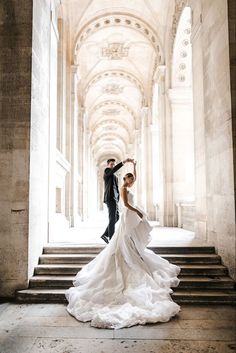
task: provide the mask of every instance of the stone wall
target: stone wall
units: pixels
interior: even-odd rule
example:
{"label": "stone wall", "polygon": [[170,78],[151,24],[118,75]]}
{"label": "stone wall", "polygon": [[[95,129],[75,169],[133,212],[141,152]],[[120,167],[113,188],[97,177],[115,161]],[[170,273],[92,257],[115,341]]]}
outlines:
{"label": "stone wall", "polygon": [[30,276],[41,252],[43,243],[47,241],[47,230],[48,148],[49,95],[48,91],[49,81],[49,57],[50,1],[13,1],[5,0],[1,2],[0,21],[0,41],[1,45],[0,58],[0,74],[1,78],[0,97],[1,104],[0,139],[0,236],[1,240],[0,255],[0,296],[13,296],[16,289],[27,287],[28,276]]}
{"label": "stone wall", "polygon": [[1,80],[0,93],[1,109],[0,114],[1,118],[0,123],[0,234],[1,241],[0,250],[0,275],[1,283],[0,296],[6,296],[13,295],[16,288],[24,287],[27,282],[28,250],[29,173],[29,160],[30,148],[29,144],[30,128],[31,82],[32,24],[32,1],[28,0],[22,1],[15,1],[3,0],[0,6],[0,72]]}
{"label": "stone wall", "polygon": [[193,78],[194,100],[196,168],[196,230],[197,236],[215,245],[225,264],[229,267],[231,275],[235,277],[235,217],[233,160],[232,123],[229,58],[227,0],[207,0],[197,1],[190,1],[193,11],[193,33],[192,37],[193,55]]}
{"label": "stone wall", "polygon": [[[228,19],[229,37],[230,49],[230,60],[231,92],[231,99],[232,119],[233,137],[234,159],[234,181],[235,193],[236,191],[236,85],[235,81],[236,73],[236,2],[233,0],[228,0]],[[236,202],[235,204],[235,209],[236,207]]]}
{"label": "stone wall", "polygon": [[51,42],[50,38],[51,26],[51,1],[45,0],[33,0],[33,22],[32,45],[32,80],[31,103],[31,124],[30,147],[30,182],[29,205],[29,227],[28,250],[28,275],[31,276],[35,265],[37,264],[39,255],[41,254],[43,245],[47,242],[48,236],[48,183],[49,173],[48,169],[49,161],[49,135],[50,101],[49,87],[50,83],[50,48]]}

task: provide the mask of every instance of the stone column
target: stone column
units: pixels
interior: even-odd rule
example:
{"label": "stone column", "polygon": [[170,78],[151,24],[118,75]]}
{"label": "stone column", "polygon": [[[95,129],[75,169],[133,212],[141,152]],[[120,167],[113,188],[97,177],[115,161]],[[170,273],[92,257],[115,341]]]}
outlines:
{"label": "stone column", "polygon": [[173,226],[173,198],[172,175],[172,141],[171,120],[171,116],[169,106],[169,101],[166,95],[166,67],[163,65],[158,66],[154,75],[154,81],[158,86],[158,126],[159,136],[158,135],[159,142],[159,161],[160,165],[159,170],[159,196],[158,194],[159,202],[159,220],[161,226]]}
{"label": "stone column", "polygon": [[104,195],[104,181],[103,179],[104,169],[100,163],[99,165],[99,182],[98,186],[99,192],[99,209],[100,211],[104,210],[104,205],[103,201]]}
{"label": "stone column", "polygon": [[[229,267],[230,274],[235,277],[236,273],[235,264],[235,203],[233,165],[233,133],[232,128],[233,124],[230,83],[229,33],[228,28],[228,14],[227,1],[214,0],[216,1],[205,0],[197,1],[190,0],[193,12],[192,46],[193,50],[193,73],[195,136],[196,166],[196,189],[197,199],[196,206],[197,216],[196,233],[199,238],[204,239],[210,244],[214,244],[225,265]],[[210,35],[215,32],[218,35]],[[209,33],[211,38],[209,42]]]}
{"label": "stone column", "polygon": [[79,222],[78,213],[78,172],[78,113],[79,115],[78,108],[78,94],[77,90],[79,79],[80,79],[78,66],[72,64],[71,71],[71,127],[70,125],[71,132],[71,156],[70,187],[70,226],[72,227],[76,226]]}
{"label": "stone column", "polygon": [[0,221],[1,225],[0,230],[1,241],[0,256],[0,296],[13,296],[15,289],[24,287],[27,283],[28,259],[28,224],[29,210],[28,206],[29,198],[29,173],[30,139],[31,79],[32,25],[32,13],[33,9],[32,1],[26,0],[24,6],[25,12],[20,8],[17,3],[13,3],[6,0],[1,2],[1,10],[0,14],[1,28],[1,64],[0,68],[1,84],[0,90],[1,108],[0,131],[0,200],[1,204],[0,211]]}
{"label": "stone column", "polygon": [[146,147],[145,146],[146,152],[146,184],[146,209],[150,220],[155,220],[156,213],[153,200],[153,170],[156,166],[153,165],[153,132],[152,117],[152,113],[150,108],[148,108],[146,120],[146,125],[147,123],[145,134],[146,132],[146,139],[145,143]]}
{"label": "stone column", "polygon": [[134,146],[134,157],[137,161],[136,169],[137,173],[137,179],[135,187],[137,204],[140,205],[142,204],[142,169],[141,150],[141,145],[140,147],[141,139],[141,134],[140,127],[137,126],[136,131],[135,129]]}
{"label": "stone column", "polygon": [[58,61],[57,66],[58,70],[57,81],[57,92],[58,90],[57,99],[57,149],[62,153],[64,152],[63,139],[64,126],[63,125],[63,115],[64,111],[63,107],[64,103],[63,86],[64,82],[63,75],[64,71],[63,62],[64,51],[63,53],[63,21],[60,17],[60,19],[58,19],[58,31],[59,35],[58,48]]}
{"label": "stone column", "polygon": [[181,88],[177,87],[168,90],[168,94],[171,106],[172,120],[172,130],[173,172],[173,188],[174,218],[174,225],[177,226],[178,222],[177,203],[182,202],[195,201],[194,178],[194,142],[193,119],[192,92],[192,88]]}
{"label": "stone column", "polygon": [[[232,118],[233,140],[233,148],[234,168],[234,194],[236,195],[236,85],[235,81],[236,71],[236,37],[235,33],[236,23],[236,8],[234,0],[228,0],[228,21],[229,43],[229,49],[230,71],[230,78],[231,102]],[[236,210],[236,197],[235,198],[235,212]]]}
{"label": "stone column", "polygon": [[84,149],[83,142],[83,118],[84,110],[81,105],[82,104],[79,104],[78,111],[78,163],[77,161],[78,167],[78,171],[77,169],[78,177],[78,211],[79,219],[81,219],[83,211],[83,147]]}
{"label": "stone column", "polygon": [[49,86],[50,106],[49,115],[50,113],[49,122],[49,181],[48,179],[49,187],[49,208],[49,231],[50,239],[51,241],[58,231],[56,215],[56,171],[57,151],[56,147],[57,143],[57,63],[58,41],[59,38],[55,20],[52,15],[51,19],[50,34],[50,82]]}
{"label": "stone column", "polygon": [[100,183],[101,177],[99,168],[98,164],[96,164],[97,172],[97,180],[96,184],[97,188],[97,206],[96,204],[97,210],[99,210],[100,212],[101,208],[100,200],[101,198],[101,194]]}
{"label": "stone column", "polygon": [[147,198],[146,194],[147,192],[147,177],[146,179],[147,171],[147,159],[146,152],[147,148],[146,144],[147,132],[146,134],[147,126],[148,112],[148,108],[143,106],[141,116],[141,134],[140,153],[141,164],[140,162],[141,169],[141,173],[140,175],[141,181],[141,205],[145,212],[147,211],[147,206],[146,202]]}
{"label": "stone column", "polygon": [[89,130],[87,124],[87,112],[84,108],[83,113],[83,163],[82,181],[83,197],[83,206],[82,210],[83,210],[82,216],[82,220],[85,220],[88,216],[88,190],[89,162],[88,145],[89,147]]}
{"label": "stone column", "polygon": [[203,49],[202,46],[202,24],[201,1],[197,3],[194,3],[193,22],[192,33],[191,37],[192,49],[193,84],[193,93],[194,131],[195,167],[195,184],[196,206],[195,235],[205,241],[206,240],[207,224],[207,213],[206,196],[207,192],[206,187],[206,157],[205,128],[204,85]]}
{"label": "stone column", "polygon": [[153,218],[154,220],[158,220],[160,223],[160,204],[162,192],[160,186],[160,159],[159,140],[159,136],[160,132],[159,129],[158,124],[152,124],[149,128],[150,130],[152,147],[152,171],[151,169],[152,175],[152,194],[151,198],[153,206]]}
{"label": "stone column", "polygon": [[0,17],[1,27],[1,57],[0,74],[1,78],[0,93],[1,114],[0,123],[0,225],[0,236],[1,240],[0,257],[0,297],[13,297],[17,289],[25,289],[28,285],[28,279],[33,273],[33,269],[37,262],[43,246],[48,241],[48,138],[49,116],[50,31],[51,1],[14,1],[2,0],[1,5]]}

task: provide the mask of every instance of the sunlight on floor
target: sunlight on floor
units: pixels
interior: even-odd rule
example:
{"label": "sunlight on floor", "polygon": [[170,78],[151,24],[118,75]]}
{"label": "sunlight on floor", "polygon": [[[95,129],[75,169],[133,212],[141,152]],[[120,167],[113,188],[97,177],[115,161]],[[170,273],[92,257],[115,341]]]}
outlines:
{"label": "sunlight on floor", "polygon": [[[107,225],[107,212],[101,212],[91,219],[81,223],[80,225],[74,228],[70,228],[67,232],[58,230],[57,234],[50,238],[50,243],[63,243],[86,244],[105,244],[100,237],[103,233]],[[149,245],[180,245],[185,245],[189,246],[194,245],[205,245],[201,243],[195,237],[194,232],[180,228],[172,227],[160,227],[158,222],[149,222],[153,225],[153,229],[151,233],[152,237],[152,240]]]}

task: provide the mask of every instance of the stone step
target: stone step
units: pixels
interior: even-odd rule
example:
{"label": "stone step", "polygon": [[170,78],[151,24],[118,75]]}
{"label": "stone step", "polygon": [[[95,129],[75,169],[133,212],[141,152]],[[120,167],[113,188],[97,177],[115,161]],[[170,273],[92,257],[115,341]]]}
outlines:
{"label": "stone step", "polygon": [[[234,289],[234,281],[228,275],[228,269],[221,263],[221,259],[219,255],[215,254],[215,248],[211,246],[158,246],[149,248],[169,261],[178,265],[181,269],[179,286],[173,289],[172,297],[176,302],[181,303],[225,304],[229,303],[232,304],[236,302],[236,292]],[[65,289],[72,286],[74,277],[83,267],[86,264],[96,257],[97,254],[105,248],[105,245],[90,245],[86,244],[81,246],[65,245],[61,246],[53,245],[45,246],[42,254],[39,259],[39,265],[35,267],[34,275],[30,280],[28,289],[17,292],[16,297],[19,302],[66,302],[65,294]]]}
{"label": "stone step", "polygon": [[219,276],[177,276],[180,280],[180,285],[179,283],[178,289],[204,289],[202,290],[209,289],[234,289],[235,287],[235,281],[228,276],[217,277]]}
{"label": "stone step", "polygon": [[48,246],[44,246],[43,249],[43,254],[87,254],[87,253],[96,255],[103,250],[106,246],[107,245],[97,245],[99,246],[93,245],[80,245],[72,246],[74,245],[68,246],[61,245],[59,246],[54,246],[50,245]]}
{"label": "stone step", "polygon": [[61,264],[68,264],[72,263],[79,264],[86,264],[92,260],[98,255],[96,254],[88,253],[86,254],[44,254],[39,257],[39,263],[42,264],[54,264],[58,263]]}
{"label": "stone step", "polygon": [[[205,276],[206,277],[200,276],[179,276],[180,282],[178,288],[186,288],[184,289],[191,288],[218,289],[225,288],[229,289],[233,289],[235,284],[233,280],[229,277],[224,276],[222,277],[217,277],[213,276],[209,277]],[[35,276],[30,279],[29,284],[29,288],[68,288],[73,286],[73,282],[74,276],[46,276],[40,275],[42,276]]]}
{"label": "stone step", "polygon": [[207,276],[211,275],[218,276],[227,276],[228,274],[228,270],[226,266],[220,264],[218,265],[211,264],[207,265],[197,264],[198,265],[189,264],[185,264],[187,265],[182,265],[178,266],[181,268],[181,275],[196,276]]}
{"label": "stone step", "polygon": [[57,275],[51,276],[46,276],[43,275],[39,276],[33,276],[29,281],[29,288],[68,288],[72,286],[73,286],[73,278],[74,280],[75,276],[61,276]]}
{"label": "stone step", "polygon": [[34,271],[34,275],[76,275],[78,271],[80,271],[83,266],[83,265],[74,264],[68,265],[70,264],[49,265],[40,265],[36,266]]}
{"label": "stone step", "polygon": [[[90,253],[97,254],[104,249],[106,245],[90,245],[87,244],[83,245],[69,245],[71,246],[63,245],[58,246],[48,245],[43,248],[43,254],[85,254]],[[161,246],[153,246],[147,247],[152,250],[158,254],[199,254],[201,253],[214,254],[215,250],[214,246]]]}
{"label": "stone step", "polygon": [[191,303],[200,304],[231,304],[236,305],[236,291],[234,290],[206,290],[202,291],[198,290],[192,290],[188,289],[188,291],[179,289],[175,291],[171,295],[174,301],[180,304],[186,303],[191,304]]}
{"label": "stone step", "polygon": [[[225,276],[228,274],[228,269],[223,265],[218,265],[210,264],[206,265],[198,264],[192,265],[194,264],[186,264],[184,265],[180,265],[181,271],[181,275],[189,275],[193,276],[198,275],[202,276],[206,275]],[[76,275],[79,270],[84,266],[80,264],[41,264],[37,266],[36,265],[34,273],[36,275]]]}
{"label": "stone step", "polygon": [[[180,304],[183,303],[208,304],[232,304],[236,305],[236,290],[207,290],[203,291],[197,290],[187,290],[176,289],[171,295],[174,301]],[[31,289],[21,290],[17,292],[16,296],[17,302],[32,303],[65,303],[67,302],[64,294],[66,289],[47,289],[41,288],[39,289]]]}
{"label": "stone step", "polygon": [[[186,264],[190,263],[195,264],[221,264],[221,256],[214,254],[162,254],[161,256],[166,259],[170,262],[176,264]],[[97,256],[94,254],[44,254],[39,257],[39,264],[83,264],[87,263]]]}
{"label": "stone step", "polygon": [[16,296],[16,298],[17,302],[26,303],[66,303],[67,301],[65,297],[65,289],[49,289],[41,288],[37,289],[33,288],[35,289],[29,289],[17,291]]}

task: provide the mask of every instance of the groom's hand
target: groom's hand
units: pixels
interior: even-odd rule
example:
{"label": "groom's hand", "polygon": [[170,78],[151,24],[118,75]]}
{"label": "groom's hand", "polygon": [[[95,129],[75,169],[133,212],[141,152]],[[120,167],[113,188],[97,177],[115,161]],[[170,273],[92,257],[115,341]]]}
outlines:
{"label": "groom's hand", "polygon": [[129,162],[133,162],[134,160],[135,159],[128,158],[122,162],[124,163]]}
{"label": "groom's hand", "polygon": [[130,162],[130,160],[132,159],[128,158],[122,162],[124,164],[128,162]]}

